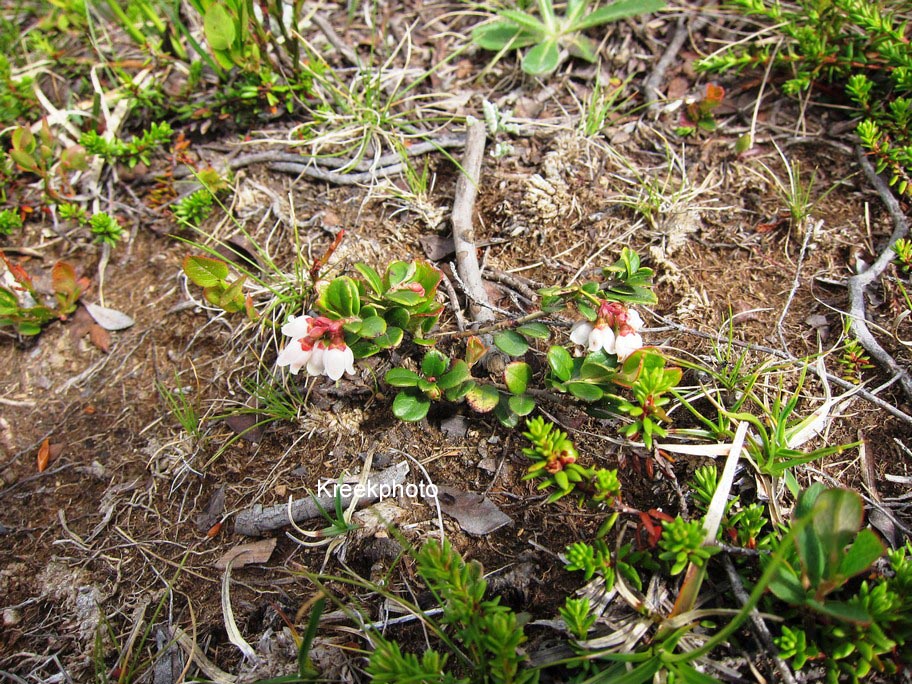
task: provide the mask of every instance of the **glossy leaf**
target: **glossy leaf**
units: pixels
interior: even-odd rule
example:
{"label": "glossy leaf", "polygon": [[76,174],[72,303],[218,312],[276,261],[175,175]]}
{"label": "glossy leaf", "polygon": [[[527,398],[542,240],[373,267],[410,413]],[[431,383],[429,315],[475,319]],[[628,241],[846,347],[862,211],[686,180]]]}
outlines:
{"label": "glossy leaf", "polygon": [[440,377],[438,381],[438,386],[443,390],[448,390],[470,380],[471,376],[469,368],[465,361],[457,360],[453,365],[451,369]]}
{"label": "glossy leaf", "polygon": [[362,321],[358,330],[358,334],[364,338],[373,339],[386,332],[387,328],[386,320],[378,316],[371,316]]}
{"label": "glossy leaf", "polygon": [[421,369],[421,373],[427,378],[438,378],[445,373],[449,364],[449,358],[442,353],[436,350],[432,350],[427,352],[422,362]]}
{"label": "glossy leaf", "polygon": [[376,270],[364,263],[360,262],[355,264],[354,268],[359,272],[371,288],[375,294],[380,295],[383,291],[383,287],[382,280]]}
{"label": "glossy leaf", "polygon": [[413,387],[417,385],[420,376],[413,371],[403,368],[396,367],[387,371],[384,378],[387,383],[394,387]]}
{"label": "glossy leaf", "polygon": [[604,396],[604,392],[598,386],[583,382],[570,382],[566,385],[569,392],[579,399],[589,402],[596,402]]}
{"label": "glossy leaf", "polygon": [[510,407],[508,402],[500,401],[495,408],[494,413],[495,416],[501,424],[510,429],[515,428],[519,423],[519,415],[514,412]]}
{"label": "glossy leaf", "polygon": [[401,289],[397,290],[389,291],[385,294],[385,298],[397,304],[408,307],[416,305],[420,303],[425,299],[424,296],[419,293],[406,289]]}
{"label": "glossy leaf", "polygon": [[514,331],[507,330],[497,333],[494,337],[494,344],[502,351],[509,356],[515,357],[524,355],[529,347],[528,343],[521,335]]}
{"label": "glossy leaf", "polygon": [[403,330],[398,327],[390,326],[385,333],[376,337],[373,341],[378,347],[387,348],[397,347],[402,341],[404,334]]}
{"label": "glossy leaf", "polygon": [[536,339],[547,340],[550,336],[550,331],[547,325],[540,322],[533,322],[518,326],[515,331],[526,337]]}
{"label": "glossy leaf", "polygon": [[563,347],[554,345],[548,349],[547,356],[548,363],[554,375],[561,381],[566,382],[572,376],[573,368],[573,360],[569,352]]}
{"label": "glossy leaf", "polygon": [[403,391],[398,393],[393,402],[393,412],[395,416],[401,420],[408,422],[416,422],[421,420],[426,416],[430,406],[430,401],[427,397],[420,393],[416,392]]}
{"label": "glossy leaf", "polygon": [[535,407],[535,401],[530,397],[526,395],[513,395],[515,396],[510,396],[507,403],[510,409],[519,416],[525,416],[531,413]]}
{"label": "glossy leaf", "polygon": [[518,395],[524,394],[532,377],[531,367],[526,362],[516,361],[507,365],[504,371],[504,379],[508,389],[511,394]]}
{"label": "glossy leaf", "polygon": [[320,298],[320,306],[330,313],[339,318],[346,318],[357,315],[360,311],[360,297],[356,283],[350,278],[346,276],[336,278],[328,284],[322,292]]}

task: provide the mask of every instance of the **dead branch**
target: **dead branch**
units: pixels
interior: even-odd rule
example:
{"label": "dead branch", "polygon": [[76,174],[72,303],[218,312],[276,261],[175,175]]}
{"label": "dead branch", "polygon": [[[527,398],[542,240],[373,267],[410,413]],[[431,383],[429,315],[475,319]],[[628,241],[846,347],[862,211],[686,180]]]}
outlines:
{"label": "dead branch", "polygon": [[[261,536],[265,533],[290,524],[289,516],[296,523],[321,516],[323,511],[331,511],[335,509],[336,497],[332,495],[310,496],[284,504],[279,504],[265,508],[259,504],[238,513],[235,522],[235,532],[247,536]],[[367,505],[378,500],[380,491],[392,491],[398,485],[403,485],[410,468],[405,461],[369,477],[364,485],[365,495],[359,498],[359,505]],[[340,496],[342,508],[347,508],[355,496]]]}
{"label": "dead branch", "polygon": [[462,163],[461,173],[457,181],[452,214],[452,225],[458,275],[469,299],[468,306],[472,319],[477,323],[488,323],[494,320],[485,288],[483,284],[477,254],[473,217],[475,202],[480,181],[481,171],[486,139],[486,130],[484,122],[478,121],[468,129]]}
{"label": "dead branch", "polygon": [[878,193],[894,223],[894,229],[887,243],[874,263],[866,270],[849,278],[847,282],[849,302],[849,312],[851,329],[857,340],[878,363],[897,377],[907,397],[912,399],[912,378],[877,341],[867,326],[865,300],[866,288],[880,277],[892,260],[892,249],[896,242],[907,235],[909,231],[909,225],[898,202],[888,185],[879,176],[860,147],[857,151],[858,160],[866,176]]}
{"label": "dead branch", "polygon": [[329,42],[351,65],[360,69],[363,67],[362,63],[356,52],[343,41],[338,35],[328,20],[318,14],[314,14],[310,19],[321,31]]}
{"label": "dead branch", "polygon": [[[780,657],[773,655],[778,652],[773,642],[772,636],[759,612],[755,608],[750,612],[750,617],[755,633],[774,661],[783,681],[789,684],[796,684],[796,680],[787,663]],[[732,589],[738,601],[744,606],[750,599],[745,589],[730,556],[724,555],[723,561]]]}
{"label": "dead branch", "polygon": [[[689,36],[686,17],[682,15],[678,20],[675,32],[665,51],[656,64],[655,68],[643,84],[644,97],[649,104],[649,112],[656,112],[661,105],[659,87],[662,83],[669,67],[674,61]],[[694,26],[695,30],[700,28],[707,22],[703,19],[699,19]]]}

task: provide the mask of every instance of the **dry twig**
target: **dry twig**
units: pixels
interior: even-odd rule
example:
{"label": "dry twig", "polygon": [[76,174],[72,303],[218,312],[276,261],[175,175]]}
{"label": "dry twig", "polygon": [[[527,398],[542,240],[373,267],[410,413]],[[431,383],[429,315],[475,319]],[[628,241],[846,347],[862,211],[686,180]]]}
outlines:
{"label": "dry twig", "polygon": [[[235,522],[235,532],[247,536],[260,536],[267,532],[277,529],[289,524],[289,516],[296,523],[320,516],[323,511],[334,510],[336,497],[330,495],[312,496],[264,508],[259,504],[238,513]],[[359,504],[366,505],[377,500],[377,491],[391,491],[395,487],[404,483],[409,470],[408,464],[403,462],[384,470],[368,479],[364,486],[367,495],[359,497]],[[356,496],[340,496],[342,508],[347,508]]]}
{"label": "dry twig", "polygon": [[[755,633],[774,661],[782,679],[787,684],[797,684],[796,680],[787,663],[782,659],[775,655],[778,651],[775,646],[768,628],[758,611],[754,608],[751,612],[750,617]],[[738,601],[743,605],[747,604],[750,598],[745,590],[734,564],[729,555],[724,555],[723,561],[732,589]]]}
{"label": "dry twig", "polygon": [[851,329],[858,341],[875,360],[897,377],[907,397],[912,399],[912,378],[877,341],[867,326],[866,319],[865,300],[866,288],[880,277],[892,260],[892,249],[896,242],[907,235],[909,231],[909,225],[898,202],[887,184],[880,178],[860,147],[857,156],[863,171],[880,196],[894,223],[894,229],[887,244],[873,264],[865,271],[849,278],[847,282],[849,302],[849,312]]}
{"label": "dry twig", "polygon": [[484,122],[478,121],[469,128],[462,163],[462,172],[457,181],[452,214],[452,225],[458,275],[469,301],[469,311],[473,320],[477,323],[491,323],[494,318],[482,280],[477,254],[473,219],[474,207],[480,180],[481,170],[485,146],[486,130]]}

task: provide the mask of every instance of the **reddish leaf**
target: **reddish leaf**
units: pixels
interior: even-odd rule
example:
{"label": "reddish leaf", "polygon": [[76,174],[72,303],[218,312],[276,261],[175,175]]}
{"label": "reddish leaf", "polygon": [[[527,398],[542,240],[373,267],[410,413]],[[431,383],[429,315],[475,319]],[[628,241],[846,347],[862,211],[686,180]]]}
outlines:
{"label": "reddish leaf", "polygon": [[52,268],[51,276],[54,292],[75,299],[74,295],[78,295],[79,289],[76,279],[75,269],[69,264],[59,260]]}
{"label": "reddish leaf", "polygon": [[21,285],[31,292],[33,289],[32,281],[30,276],[21,265],[11,262],[1,250],[0,252],[0,256],[6,265],[14,279]]}
{"label": "reddish leaf", "polygon": [[110,348],[110,334],[103,328],[94,322],[89,329],[89,336],[90,342],[104,353],[108,353]]}
{"label": "reddish leaf", "polygon": [[713,107],[721,103],[724,97],[725,91],[723,87],[709,82],[706,86],[704,98],[704,102],[711,107]]}
{"label": "reddish leaf", "polygon": [[37,457],[37,468],[38,472],[44,472],[46,469],[50,460],[50,447],[49,438],[45,438],[39,449]]}

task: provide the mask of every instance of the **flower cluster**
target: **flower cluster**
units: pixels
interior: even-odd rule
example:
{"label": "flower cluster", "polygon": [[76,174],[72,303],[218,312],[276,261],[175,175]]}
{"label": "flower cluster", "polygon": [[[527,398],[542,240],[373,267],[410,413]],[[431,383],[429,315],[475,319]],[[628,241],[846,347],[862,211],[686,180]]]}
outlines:
{"label": "flower cluster", "polygon": [[281,329],[283,334],[292,338],[291,342],[278,354],[277,366],[288,366],[291,373],[296,375],[302,367],[306,367],[307,373],[313,376],[325,375],[335,381],[341,378],[344,373],[355,374],[353,351],[344,343],[343,320],[334,320],[321,316],[313,317],[305,315],[290,319]]}
{"label": "flower cluster", "polygon": [[563,470],[568,465],[576,462],[577,454],[574,447],[570,444],[569,448],[566,447],[559,452],[555,452],[549,455],[545,469],[548,473],[553,474]]}
{"label": "flower cluster", "polygon": [[643,339],[639,332],[643,325],[643,320],[637,312],[620,303],[602,301],[598,309],[595,324],[585,321],[579,321],[571,328],[570,339],[575,343],[585,347],[591,352],[602,350],[608,354],[616,354],[621,361],[643,346]]}

